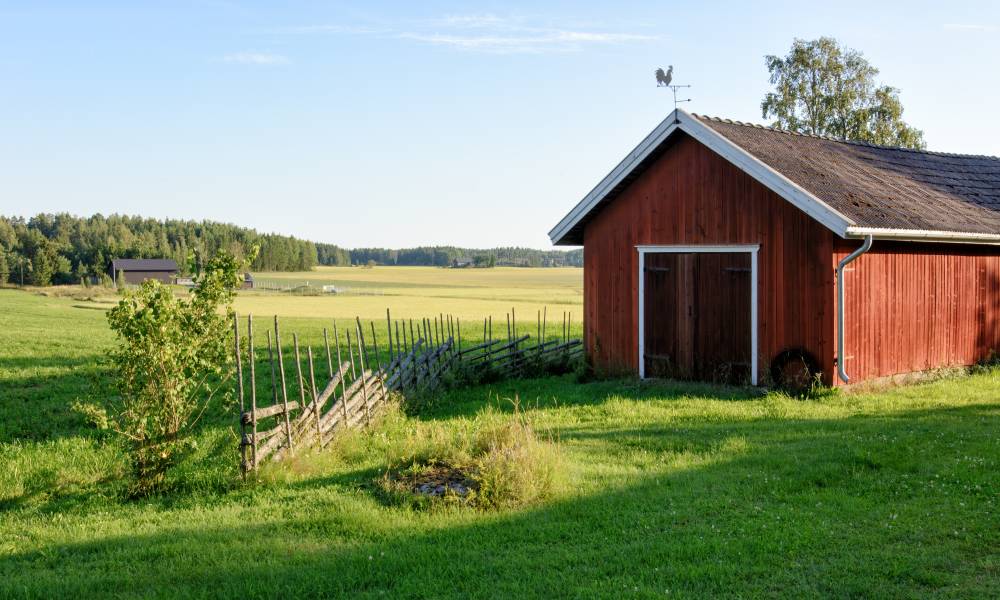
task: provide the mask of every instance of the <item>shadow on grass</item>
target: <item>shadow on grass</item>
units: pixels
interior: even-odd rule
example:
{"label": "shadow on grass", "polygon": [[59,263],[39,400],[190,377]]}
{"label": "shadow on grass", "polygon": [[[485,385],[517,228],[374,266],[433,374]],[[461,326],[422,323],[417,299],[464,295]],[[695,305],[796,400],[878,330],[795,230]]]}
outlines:
{"label": "shadow on grass", "polygon": [[581,426],[560,433],[568,453],[588,453],[592,472],[575,483],[573,492],[549,503],[520,511],[490,514],[461,510],[421,513],[381,506],[369,493],[329,493],[328,485],[349,486],[369,475],[363,471],[309,481],[273,495],[255,491],[252,502],[240,495],[208,515],[149,516],[160,524],[152,534],[139,517],[141,533],[70,543],[45,544],[43,549],[0,556],[0,597],[113,596],[237,597],[242,598],[360,596],[407,597],[594,597],[686,595],[696,596],[907,596],[935,594],[988,597],[1000,592],[996,569],[1000,551],[1000,526],[995,503],[998,490],[996,427],[999,404],[823,420],[777,418],[598,430]]}
{"label": "shadow on grass", "polygon": [[423,420],[435,420],[472,416],[483,407],[484,401],[505,412],[513,411],[513,399],[517,399],[522,408],[548,408],[559,406],[599,405],[613,398],[673,400],[683,398],[709,398],[731,401],[748,401],[761,399],[762,391],[755,388],[726,386],[701,383],[664,380],[642,381],[633,378],[605,380],[578,383],[573,374],[531,379],[512,379],[486,384],[441,392],[436,399],[413,417]]}

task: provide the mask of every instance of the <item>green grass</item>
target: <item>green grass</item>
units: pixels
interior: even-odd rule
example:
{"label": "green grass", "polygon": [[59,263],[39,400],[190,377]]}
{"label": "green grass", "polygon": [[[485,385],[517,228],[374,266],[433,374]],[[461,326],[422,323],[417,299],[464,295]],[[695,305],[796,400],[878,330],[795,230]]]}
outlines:
{"label": "green grass", "polygon": [[[123,456],[112,441],[66,410],[69,402],[86,393],[95,358],[111,340],[100,311],[74,308],[78,301],[0,290],[0,598],[107,597],[636,597],[770,596],[997,597],[1000,593],[1000,370],[874,393],[845,393],[804,400],[746,390],[689,384],[640,384],[625,380],[578,384],[571,376],[512,382],[447,392],[426,413],[387,420],[369,432],[345,436],[327,452],[263,470],[259,481],[244,485],[236,482],[234,419],[219,410],[199,431],[202,463],[189,462],[179,469],[176,492],[144,501],[125,501],[120,494]],[[386,500],[376,483],[401,440],[430,428],[465,430],[488,405],[507,412],[515,394],[540,438],[555,440],[564,481],[549,498],[518,509],[483,511],[460,507],[414,510]],[[323,321],[300,318],[283,321],[287,330],[317,341]]]}

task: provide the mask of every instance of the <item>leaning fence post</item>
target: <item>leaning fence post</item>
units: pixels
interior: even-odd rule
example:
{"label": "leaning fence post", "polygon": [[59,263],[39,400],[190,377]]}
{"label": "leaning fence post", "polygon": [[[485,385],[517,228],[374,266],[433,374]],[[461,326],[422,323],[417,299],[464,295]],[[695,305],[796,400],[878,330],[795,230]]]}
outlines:
{"label": "leaning fence post", "polygon": [[542,343],[544,344],[547,331],[547,306],[543,306],[542,316],[542,320],[541,335],[540,335]]}
{"label": "leaning fence post", "polygon": [[385,373],[383,369],[375,329],[374,323],[371,322],[372,339],[376,358],[376,362],[379,372],[379,383],[381,395],[381,400],[384,404],[386,400],[386,395],[384,383],[385,377]]}
{"label": "leaning fence post", "polygon": [[512,347],[513,349],[512,338],[511,316],[509,313],[506,315],[507,321],[507,331],[508,335],[507,342],[507,350],[508,360],[512,355]]}
{"label": "leaning fence post", "polygon": [[370,410],[368,398],[366,377],[365,376],[365,364],[363,351],[362,338],[359,319],[358,318],[357,331],[357,340],[359,352],[359,358],[361,370],[362,395],[366,418],[366,426],[370,425]]}
{"label": "leaning fence post", "polygon": [[537,316],[537,330],[536,349],[541,343],[541,310],[539,310]]}
{"label": "leaning fence post", "polygon": [[273,352],[272,350],[270,330],[267,330],[266,335],[269,360],[270,362],[272,390],[272,404],[278,404],[277,383],[277,376],[276,372]]}
{"label": "leaning fence post", "polygon": [[[388,345],[389,359],[390,365],[394,358],[393,353],[392,327],[392,323],[390,314],[390,310],[387,306],[386,310],[387,326]],[[374,336],[374,330],[373,332],[373,338]]]}
{"label": "leaning fence post", "polygon": [[304,411],[307,407],[304,387],[305,383],[303,375],[298,341],[296,333],[293,333],[293,343],[297,374],[300,391],[300,410]]}
{"label": "leaning fence post", "polygon": [[236,374],[238,383],[239,413],[240,436],[241,470],[244,476],[247,470],[246,449],[246,437],[245,426],[243,416],[245,410],[244,397],[244,387],[240,346],[239,331],[239,323],[238,314],[234,313],[234,350],[236,366]]}
{"label": "leaning fence post", "polygon": [[319,403],[315,380],[313,360],[313,354],[310,345],[307,350],[309,368],[310,382],[312,391],[314,415],[316,421],[317,441],[317,446],[322,447],[322,435]]}
{"label": "leaning fence post", "polygon": [[252,430],[251,447],[251,463],[250,468],[255,471],[257,467],[257,414],[255,364],[255,352],[253,342],[253,327],[252,314],[248,314],[248,330],[247,335],[250,373],[251,421]]}
{"label": "leaning fence post", "polygon": [[334,376],[332,361],[331,351],[329,343],[327,330],[324,326],[323,331],[324,342],[328,363],[328,372],[331,380]]}
{"label": "leaning fence post", "polygon": [[[346,380],[346,369],[344,373],[341,377],[341,401],[343,420],[343,428],[347,428],[348,424],[347,401],[346,392],[347,388],[345,380]],[[343,365],[341,351],[341,347],[336,322],[334,322],[334,335],[337,349],[338,365],[338,370]],[[352,371],[353,369],[353,362],[352,364]]]}
{"label": "leaning fence post", "polygon": [[293,443],[288,406],[286,379],[283,363],[283,354],[281,346],[278,322],[278,318],[276,314],[274,318],[275,336],[275,347],[278,358],[278,367],[280,375],[283,407],[287,445],[290,452],[293,448]]}
{"label": "leaning fence post", "polygon": [[353,346],[351,337],[349,329],[346,332],[346,338],[349,354],[349,358],[351,366],[352,379],[352,383],[357,380],[357,373],[355,367],[353,353]]}

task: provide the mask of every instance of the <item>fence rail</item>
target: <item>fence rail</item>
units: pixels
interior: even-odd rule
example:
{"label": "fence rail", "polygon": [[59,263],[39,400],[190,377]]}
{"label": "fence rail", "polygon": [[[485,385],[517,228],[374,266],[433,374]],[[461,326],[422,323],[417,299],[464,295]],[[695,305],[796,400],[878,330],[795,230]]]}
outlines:
{"label": "fence rail", "polygon": [[[326,363],[327,380],[316,386],[316,356],[311,345],[302,350],[297,335],[291,336],[297,398],[290,398],[279,321],[275,315],[272,330],[265,332],[271,396],[266,406],[259,406],[253,323],[253,316],[247,316],[245,343],[241,343],[239,317],[233,318],[241,435],[241,467],[244,473],[255,470],[267,460],[279,460],[302,448],[322,448],[329,444],[338,430],[368,426],[390,402],[394,393],[404,399],[408,394],[433,392],[441,386],[446,373],[453,372],[469,380],[490,373],[502,378],[542,372],[582,356],[583,348],[580,339],[569,339],[571,316],[564,312],[562,330],[557,339],[545,340],[547,328],[545,310],[538,313],[538,337],[533,341],[530,335],[516,336],[514,311],[507,315],[507,337],[493,338],[492,318],[483,319],[483,341],[463,348],[460,321],[449,315],[416,321],[394,320],[386,310],[387,361],[384,365],[374,322],[370,322],[369,336],[359,317],[346,332],[346,346],[334,322],[332,348],[327,329],[323,329],[323,347]],[[247,358],[249,391],[245,387],[243,359]]]}

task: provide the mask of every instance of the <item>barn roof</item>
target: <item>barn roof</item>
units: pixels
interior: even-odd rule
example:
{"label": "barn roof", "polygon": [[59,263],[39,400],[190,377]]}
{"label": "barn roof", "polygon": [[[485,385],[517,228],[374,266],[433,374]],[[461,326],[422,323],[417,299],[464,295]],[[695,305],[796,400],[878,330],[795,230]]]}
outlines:
{"label": "barn roof", "polygon": [[112,262],[113,271],[178,271],[178,267],[176,261],[171,259],[114,259]]}
{"label": "barn roof", "polygon": [[679,130],[698,140],[844,238],[872,235],[881,239],[926,240],[1000,244],[1000,158],[912,150],[791,133],[773,128],[695,115],[678,110],[670,115],[549,233],[554,244],[581,245],[584,224],[657,158],[669,139]]}

